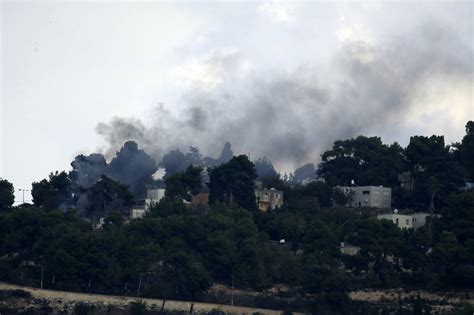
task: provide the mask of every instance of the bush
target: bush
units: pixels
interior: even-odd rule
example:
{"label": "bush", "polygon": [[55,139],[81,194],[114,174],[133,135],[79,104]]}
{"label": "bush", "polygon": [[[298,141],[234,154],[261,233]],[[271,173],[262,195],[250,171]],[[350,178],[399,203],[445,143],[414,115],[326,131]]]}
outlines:
{"label": "bush", "polygon": [[147,308],[145,302],[141,301],[143,300],[140,300],[129,303],[128,311],[129,309],[130,314],[134,315],[138,315],[145,314]]}
{"label": "bush", "polygon": [[74,314],[79,315],[86,315],[93,311],[95,308],[95,306],[94,305],[82,302],[80,302],[76,304],[74,308]]}

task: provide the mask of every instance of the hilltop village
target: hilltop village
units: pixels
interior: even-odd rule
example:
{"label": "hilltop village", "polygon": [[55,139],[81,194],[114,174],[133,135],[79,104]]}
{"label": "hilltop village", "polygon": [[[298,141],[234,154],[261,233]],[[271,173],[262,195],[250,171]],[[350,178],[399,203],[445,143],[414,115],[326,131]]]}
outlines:
{"label": "hilltop village", "polygon": [[[333,147],[322,154],[318,167],[308,164],[287,175],[278,173],[266,157],[252,161],[245,155],[235,156],[227,143],[218,158],[204,157],[193,147],[186,153],[176,150],[169,152],[158,164],[133,141],[128,141],[108,164],[100,153],[77,157],[71,164],[73,171],[51,173],[50,178],[32,184],[33,202],[13,206],[13,186],[6,180],[1,181],[0,210],[0,281],[51,289],[172,299],[209,301],[250,306],[309,312],[330,312],[354,307],[347,294],[353,290],[422,289],[437,291],[450,290],[473,290],[474,279],[474,121],[466,124],[466,135],[457,143],[446,145],[442,136],[412,136],[406,149],[395,143],[386,145],[377,137],[360,137],[335,141]],[[413,299],[406,307],[420,308],[426,313],[430,306]],[[165,171],[161,178],[153,177],[159,167]],[[233,294],[237,288],[243,295],[239,299]],[[370,310],[369,306],[359,305],[359,310]],[[385,305],[386,310],[392,310],[394,305]],[[470,310],[464,304],[458,310]],[[251,299],[242,292],[252,292]]]}

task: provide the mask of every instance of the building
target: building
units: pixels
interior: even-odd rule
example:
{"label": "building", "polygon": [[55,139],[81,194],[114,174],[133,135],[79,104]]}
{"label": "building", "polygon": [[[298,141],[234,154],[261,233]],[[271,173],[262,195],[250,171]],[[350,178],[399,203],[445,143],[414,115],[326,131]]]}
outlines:
{"label": "building", "polygon": [[269,210],[274,210],[283,206],[283,192],[275,189],[275,188],[268,189],[256,188],[255,191],[257,205],[260,210],[265,212]]}
{"label": "building", "polygon": [[429,217],[429,213],[422,213],[424,212],[409,214],[401,214],[397,212],[381,214],[376,217],[380,220],[384,220],[383,219],[391,221],[395,224],[401,229],[407,229],[411,228],[416,229],[426,224],[427,220],[427,217]]}
{"label": "building", "polygon": [[386,209],[391,209],[391,188],[380,186],[355,186],[351,187],[343,186],[338,186],[335,188],[342,191],[346,195],[348,200],[345,206],[354,207],[368,207]]}
{"label": "building", "polygon": [[208,206],[209,202],[209,193],[207,192],[201,192],[191,197],[191,205],[193,208],[206,207]]}
{"label": "building", "polygon": [[361,248],[356,246],[349,245],[343,242],[341,242],[340,246],[340,250],[341,254],[352,256],[354,256],[358,254],[360,252]]}
{"label": "building", "polygon": [[143,217],[148,210],[154,205],[158,203],[165,195],[165,189],[148,189],[147,194],[145,199],[137,200],[135,201],[130,214],[131,219],[134,219]]}

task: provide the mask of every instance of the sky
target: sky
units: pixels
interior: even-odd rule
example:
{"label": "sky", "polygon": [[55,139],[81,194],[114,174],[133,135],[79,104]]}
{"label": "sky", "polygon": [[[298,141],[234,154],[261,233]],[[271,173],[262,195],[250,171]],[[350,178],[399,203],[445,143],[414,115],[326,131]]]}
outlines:
{"label": "sky", "polygon": [[[102,152],[110,159],[126,140],[134,140],[158,161],[170,149],[198,146],[204,154],[217,155],[225,142],[231,141],[235,153],[250,153],[251,158],[269,157],[280,170],[289,171],[306,162],[318,163],[321,154],[336,140],[354,137],[358,135],[380,136],[385,143],[397,142],[406,146],[411,135],[444,135],[447,143],[461,141],[466,121],[474,119],[474,3],[467,1],[409,1],[331,2],[217,1],[137,2],[1,1],[1,39],[0,176],[14,183],[16,189],[31,189],[31,183],[46,177],[52,170],[69,170],[75,155]],[[16,201],[21,201],[22,195],[17,190]]]}

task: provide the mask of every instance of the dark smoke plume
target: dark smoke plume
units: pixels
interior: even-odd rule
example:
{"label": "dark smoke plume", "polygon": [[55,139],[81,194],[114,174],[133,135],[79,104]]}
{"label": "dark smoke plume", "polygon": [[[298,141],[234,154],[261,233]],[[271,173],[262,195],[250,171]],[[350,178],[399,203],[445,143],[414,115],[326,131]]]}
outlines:
{"label": "dark smoke plume", "polygon": [[123,184],[128,186],[130,191],[136,196],[145,195],[147,186],[153,184],[153,175],[157,170],[157,168],[155,160],[142,150],[139,150],[136,142],[130,141],[126,141],[120,151],[118,151],[115,158],[113,158],[108,167],[107,175],[113,179]]}
{"label": "dark smoke plume", "polygon": [[75,160],[71,164],[73,169],[70,173],[69,176],[72,182],[76,185],[80,186],[84,188],[90,188],[102,175],[106,174],[107,170],[107,164],[105,159],[102,154],[91,154],[88,156],[80,155],[76,156]]}
{"label": "dark smoke plume", "polygon": [[77,156],[71,164],[73,169],[69,174],[74,188],[78,196],[78,208],[87,208],[89,198],[85,195],[81,193],[90,188],[104,175],[127,186],[130,192],[137,197],[143,197],[146,193],[147,187],[154,184],[153,174],[157,171],[157,165],[154,159],[142,150],[139,149],[137,143],[132,141],[126,141],[108,165],[105,158],[102,154],[92,154],[88,156],[81,155]]}
{"label": "dark smoke plume", "polygon": [[257,157],[266,156],[278,166],[294,166],[309,162],[318,162],[320,154],[336,140],[348,138],[361,134],[403,134],[404,122],[415,105],[418,111],[431,104],[420,103],[417,99],[427,82],[443,82],[450,78],[455,78],[463,81],[470,80],[473,72],[472,49],[453,32],[434,23],[427,23],[414,32],[392,39],[376,47],[361,41],[347,42],[333,58],[329,69],[309,63],[286,75],[251,75],[242,81],[235,73],[241,57],[237,54],[233,55],[214,53],[201,60],[207,65],[219,67],[222,81],[220,85],[205,89],[196,87],[183,95],[182,110],[179,115],[173,115],[162,105],[155,108],[147,121],[141,121],[134,118],[114,118],[111,122],[98,124],[97,132],[106,139],[107,145],[104,151],[108,156],[128,140],[135,140],[158,162],[169,149],[179,148],[184,149],[192,145],[209,154],[216,155],[216,149],[228,139],[239,153],[249,153]]}

